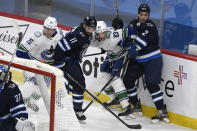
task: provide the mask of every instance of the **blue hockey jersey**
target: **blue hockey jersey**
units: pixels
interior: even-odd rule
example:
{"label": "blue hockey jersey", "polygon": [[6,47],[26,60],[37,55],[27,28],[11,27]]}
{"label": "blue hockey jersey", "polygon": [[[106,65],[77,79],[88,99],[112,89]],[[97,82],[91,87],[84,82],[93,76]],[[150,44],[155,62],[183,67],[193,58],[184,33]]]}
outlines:
{"label": "blue hockey jersey", "polygon": [[66,34],[65,37],[60,40],[57,45],[55,51],[55,57],[54,55],[55,62],[54,66],[59,67],[63,67],[65,65],[65,61],[67,60],[79,62],[82,58],[83,53],[85,52],[90,43],[91,37],[92,36],[87,35],[84,30],[83,27],[82,23],[81,25],[75,28]]}
{"label": "blue hockey jersey", "polygon": [[21,117],[28,118],[28,114],[26,108],[24,104],[22,95],[17,85],[13,82],[12,81],[8,81],[7,83],[0,81],[3,83],[0,92],[0,122],[2,122],[3,123],[16,118],[16,117],[19,118]]}
{"label": "blue hockey jersey", "polygon": [[146,41],[147,45],[148,46],[146,46],[140,50],[138,56],[136,57],[136,61],[142,63],[150,60],[156,58],[161,57],[160,47],[159,44],[159,40],[158,31],[155,24],[150,20],[148,20],[144,23],[139,23],[138,19],[134,19],[136,20],[131,21],[129,25],[129,26],[134,28],[139,36],[144,40]]}

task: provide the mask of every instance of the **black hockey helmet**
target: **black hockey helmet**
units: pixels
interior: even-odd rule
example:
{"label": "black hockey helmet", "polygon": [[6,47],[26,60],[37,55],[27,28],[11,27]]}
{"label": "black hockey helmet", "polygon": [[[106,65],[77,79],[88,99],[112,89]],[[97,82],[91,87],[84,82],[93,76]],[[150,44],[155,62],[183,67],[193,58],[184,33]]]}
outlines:
{"label": "black hockey helmet", "polygon": [[84,24],[87,26],[96,28],[97,24],[97,21],[95,17],[93,16],[88,16],[84,18]]}
{"label": "black hockey helmet", "polygon": [[122,29],[124,25],[122,19],[118,17],[117,17],[113,19],[112,22],[112,26],[115,30],[118,29]]}
{"label": "black hockey helmet", "polygon": [[147,12],[149,15],[150,11],[150,7],[146,4],[145,3],[141,4],[138,8],[138,13],[143,12]]}

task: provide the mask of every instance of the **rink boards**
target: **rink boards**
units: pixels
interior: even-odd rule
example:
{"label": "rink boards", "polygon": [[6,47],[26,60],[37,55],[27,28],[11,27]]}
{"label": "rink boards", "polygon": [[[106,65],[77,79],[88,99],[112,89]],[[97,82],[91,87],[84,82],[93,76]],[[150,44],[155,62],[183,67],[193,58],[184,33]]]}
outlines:
{"label": "rink boards", "polygon": [[[192,128],[197,130],[197,113],[196,111],[197,107],[197,103],[194,101],[197,100],[197,64],[196,59],[189,59],[184,57],[171,54],[166,51],[162,51],[164,52],[163,57],[164,64],[162,76],[161,89],[163,90],[165,103],[167,104],[167,108],[169,112],[171,122],[180,125]],[[42,30],[42,23],[44,22],[38,20],[10,14],[0,12],[0,20],[1,24],[0,35],[0,55],[11,55],[14,51],[18,38],[17,33],[15,29],[10,27],[13,20],[17,21],[20,26],[21,31],[25,34],[23,40],[27,40],[30,36],[34,32],[38,30]],[[100,65],[104,59],[105,55],[100,55],[98,56],[84,57],[81,66],[83,70],[86,80],[87,89],[95,94],[102,88],[104,84],[101,79],[100,69]],[[154,115],[155,109],[151,99],[150,95],[147,90],[143,88],[142,80],[140,80],[139,92],[144,114],[148,116]],[[90,47],[85,54],[100,53],[100,50],[92,47]],[[103,102],[109,99],[104,93],[99,97]],[[60,26],[66,31],[69,27]],[[86,95],[85,99],[90,99],[88,95]]]}

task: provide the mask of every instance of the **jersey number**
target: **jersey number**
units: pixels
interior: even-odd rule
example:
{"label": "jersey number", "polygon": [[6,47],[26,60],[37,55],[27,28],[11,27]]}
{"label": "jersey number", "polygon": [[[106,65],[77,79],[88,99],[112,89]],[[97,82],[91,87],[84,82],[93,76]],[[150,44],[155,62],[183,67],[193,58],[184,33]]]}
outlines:
{"label": "jersey number", "polygon": [[119,33],[117,32],[113,32],[113,36],[114,38],[119,37]]}
{"label": "jersey number", "polygon": [[15,96],[16,102],[19,102],[21,99],[21,94],[20,93],[16,95]]}
{"label": "jersey number", "polygon": [[141,34],[144,36],[149,33],[149,32],[150,31],[146,30]]}
{"label": "jersey number", "polygon": [[33,41],[34,40],[30,38],[26,43],[28,43],[30,45]]}

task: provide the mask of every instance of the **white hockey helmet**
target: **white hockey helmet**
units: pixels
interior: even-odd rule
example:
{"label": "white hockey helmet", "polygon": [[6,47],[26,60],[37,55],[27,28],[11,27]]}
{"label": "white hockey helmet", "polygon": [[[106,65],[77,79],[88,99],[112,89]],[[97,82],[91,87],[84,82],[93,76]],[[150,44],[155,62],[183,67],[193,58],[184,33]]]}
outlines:
{"label": "white hockey helmet", "polygon": [[97,21],[97,24],[95,32],[97,33],[101,33],[106,31],[107,30],[107,26],[105,22],[103,21]]}
{"label": "white hockey helmet", "polygon": [[57,27],[57,23],[56,18],[52,17],[47,17],[44,22],[44,27],[51,29],[56,29]]}

